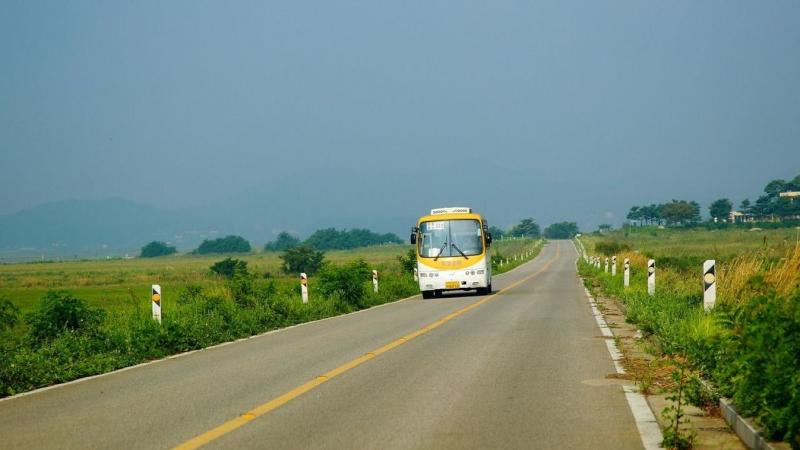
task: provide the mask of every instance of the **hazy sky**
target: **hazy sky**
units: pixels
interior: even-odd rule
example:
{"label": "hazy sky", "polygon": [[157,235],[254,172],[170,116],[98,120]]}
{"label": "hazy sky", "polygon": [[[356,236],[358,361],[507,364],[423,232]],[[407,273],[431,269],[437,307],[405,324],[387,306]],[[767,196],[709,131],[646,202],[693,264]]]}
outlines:
{"label": "hazy sky", "polygon": [[[800,1],[708,1],[464,2],[290,1],[278,2],[82,2],[1,1],[0,10],[0,214],[55,200],[117,196],[173,210],[220,200],[300,172],[349,170],[408,174],[408,182],[427,182],[414,174],[439,172],[467,202],[476,189],[495,198],[490,209],[502,217],[535,215],[542,223],[561,218],[592,222],[621,220],[630,205],[682,198],[707,202],[721,196],[754,198],[771,178],[793,178],[800,170]],[[509,173],[526,180],[511,201],[499,182]],[[334,198],[338,187],[327,184],[319,188]],[[414,199],[420,210],[441,205]],[[546,208],[536,203],[536,196],[549,199]]]}

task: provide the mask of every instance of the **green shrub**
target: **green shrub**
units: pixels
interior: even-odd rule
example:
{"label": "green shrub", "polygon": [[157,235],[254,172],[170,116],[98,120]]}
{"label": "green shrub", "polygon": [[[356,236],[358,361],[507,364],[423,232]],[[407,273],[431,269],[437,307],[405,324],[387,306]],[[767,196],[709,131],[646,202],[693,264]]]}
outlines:
{"label": "green shrub", "polygon": [[733,386],[733,400],[743,414],[755,415],[769,437],[787,440],[795,446],[800,445],[800,291],[796,291],[790,298],[780,298],[773,293],[755,297],[742,305],[740,310],[735,312],[737,322],[748,325],[740,328],[741,333],[738,339],[729,341],[729,354],[736,356],[730,371],[730,381]]}
{"label": "green shrub", "polygon": [[619,254],[625,252],[630,251],[631,249],[630,245],[616,241],[600,241],[595,244],[595,250],[600,253],[606,256],[610,256]]}
{"label": "green shrub", "polygon": [[176,247],[170,246],[163,242],[159,241],[152,241],[141,248],[140,256],[144,258],[166,256],[177,252]]}
{"label": "green shrub", "polygon": [[286,250],[280,257],[283,261],[282,269],[285,273],[297,275],[301,273],[305,273],[309,276],[313,275],[322,267],[324,260],[324,253],[320,251],[315,250],[311,247],[307,246],[301,246]]}
{"label": "green shrub", "polygon": [[9,300],[4,298],[0,298],[0,334],[12,328],[17,324],[19,317],[19,309]]}
{"label": "green shrub", "polygon": [[44,297],[38,310],[26,316],[26,321],[29,326],[29,335],[34,342],[39,343],[52,339],[67,331],[90,334],[97,334],[105,316],[105,311],[100,309],[88,307],[84,301],[64,291],[49,291]]}
{"label": "green shrub", "polygon": [[237,274],[247,273],[247,262],[239,259],[233,259],[229,257],[224,260],[219,261],[213,264],[210,268],[211,272],[229,279],[234,277]]}
{"label": "green shrub", "polygon": [[401,255],[397,257],[398,261],[399,261],[402,272],[408,274],[412,273],[417,267],[417,260],[416,251],[413,247],[408,249],[405,256]]}
{"label": "green shrub", "polygon": [[300,240],[287,232],[284,231],[279,233],[279,234],[275,240],[269,243],[265,244],[264,249],[266,251],[283,251],[300,245]]}
{"label": "green shrub", "polygon": [[204,240],[195,252],[199,254],[222,253],[247,253],[251,251],[250,243],[242,237],[233,235],[230,235],[225,237],[212,240]]}
{"label": "green shrub", "polygon": [[331,264],[324,265],[318,276],[319,291],[325,296],[336,298],[342,301],[345,307],[356,309],[363,306],[367,291],[365,283],[371,278],[371,270],[364,259],[359,259],[340,266]]}

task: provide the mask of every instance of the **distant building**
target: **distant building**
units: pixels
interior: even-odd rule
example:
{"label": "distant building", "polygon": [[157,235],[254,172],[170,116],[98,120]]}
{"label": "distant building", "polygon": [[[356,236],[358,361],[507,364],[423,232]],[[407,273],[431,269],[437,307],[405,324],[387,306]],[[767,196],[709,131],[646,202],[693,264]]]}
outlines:
{"label": "distant building", "polygon": [[751,215],[740,211],[733,210],[729,213],[728,220],[729,223],[740,223],[753,222],[755,218]]}

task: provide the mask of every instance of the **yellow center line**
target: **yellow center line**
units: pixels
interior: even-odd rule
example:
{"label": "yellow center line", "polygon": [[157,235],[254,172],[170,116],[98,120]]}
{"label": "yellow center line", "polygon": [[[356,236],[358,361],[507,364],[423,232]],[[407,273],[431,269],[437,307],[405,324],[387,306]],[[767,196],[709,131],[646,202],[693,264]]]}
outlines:
{"label": "yellow center line", "polygon": [[233,419],[227,421],[218,426],[176,446],[174,450],[182,450],[197,449],[210,442],[243,426],[254,419],[270,412],[333,378],[434,329],[465,313],[478,307],[544,272],[560,256],[560,245],[556,243],[556,255],[547,262],[542,268],[493,294],[445,316],[434,322],[424,327],[350,361],[250,410]]}

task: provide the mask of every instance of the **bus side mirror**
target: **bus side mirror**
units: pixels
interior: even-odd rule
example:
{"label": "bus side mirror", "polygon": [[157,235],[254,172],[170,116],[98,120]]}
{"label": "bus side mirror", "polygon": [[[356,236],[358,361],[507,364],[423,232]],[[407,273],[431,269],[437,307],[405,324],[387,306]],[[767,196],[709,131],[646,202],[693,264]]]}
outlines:
{"label": "bus side mirror", "polygon": [[413,244],[411,245],[416,244],[417,238],[416,233],[412,233],[410,236],[410,243]]}
{"label": "bus side mirror", "polygon": [[491,245],[492,241],[492,236],[490,233],[486,233],[485,238],[486,244],[487,246]]}

